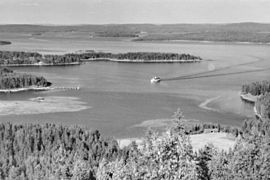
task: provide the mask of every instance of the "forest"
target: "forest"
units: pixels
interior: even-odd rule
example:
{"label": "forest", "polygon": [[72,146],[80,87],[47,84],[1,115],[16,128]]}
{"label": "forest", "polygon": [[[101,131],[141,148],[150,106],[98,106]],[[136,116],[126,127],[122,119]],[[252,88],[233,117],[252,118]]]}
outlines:
{"label": "forest", "polygon": [[173,121],[175,125],[163,133],[159,133],[153,130],[148,130],[142,143],[139,147],[135,142],[121,150],[116,140],[104,137],[96,130],[91,130],[77,126],[69,127],[53,124],[26,124],[22,125],[18,124],[4,123],[0,123],[0,179],[16,180],[59,179],[102,180],[118,180],[123,179],[136,180],[143,179],[178,180],[182,179],[191,180],[219,179],[223,180],[234,179],[269,179],[270,175],[270,121],[268,118],[258,119],[250,119],[245,121],[239,131],[236,144],[234,148],[228,151],[221,151],[210,144],[198,151],[193,151],[190,141],[189,135],[186,131],[182,113],[178,110]]}
{"label": "forest", "polygon": [[51,84],[51,83],[47,81],[44,77],[40,76],[35,76],[30,74],[22,73],[17,73],[13,72],[13,70],[5,68],[1,69],[0,70],[0,89],[6,89],[23,88],[31,86],[46,87],[50,86]]}

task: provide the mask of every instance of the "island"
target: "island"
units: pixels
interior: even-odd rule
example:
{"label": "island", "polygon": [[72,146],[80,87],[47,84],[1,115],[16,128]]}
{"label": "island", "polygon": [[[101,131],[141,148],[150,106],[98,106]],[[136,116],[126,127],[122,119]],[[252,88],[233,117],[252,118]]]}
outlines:
{"label": "island", "polygon": [[97,52],[88,50],[88,51],[77,53],[72,53],[61,55],[43,55],[39,53],[35,52],[30,52],[8,51],[0,51],[0,66],[56,66],[75,65],[79,65],[83,62],[100,61],[123,62],[130,63],[182,63],[199,62],[203,59],[201,57],[188,54],[169,53],[147,52],[133,52],[113,54],[114,53]]}
{"label": "island", "polygon": [[17,92],[33,90],[39,91],[44,90],[48,90],[52,84],[52,83],[47,81],[44,77],[40,76],[30,75],[32,74],[20,73],[16,73],[12,70],[7,68],[2,68],[4,69],[0,69],[0,92]]}
{"label": "island", "polygon": [[9,41],[0,41],[0,45],[10,45],[12,43]]}

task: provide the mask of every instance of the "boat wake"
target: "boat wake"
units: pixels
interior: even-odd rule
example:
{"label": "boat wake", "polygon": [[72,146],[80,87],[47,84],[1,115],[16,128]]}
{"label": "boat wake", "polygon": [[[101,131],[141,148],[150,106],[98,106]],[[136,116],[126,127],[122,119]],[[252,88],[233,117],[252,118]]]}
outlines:
{"label": "boat wake", "polygon": [[231,66],[228,66],[221,68],[216,69],[214,65],[212,63],[208,65],[208,70],[210,71],[206,71],[192,74],[181,76],[169,78],[162,78],[162,81],[166,81],[181,80],[185,80],[202,78],[215,77],[221,76],[225,76],[241,74],[257,72],[265,71],[270,70],[270,67],[266,68],[262,68],[249,70],[232,72],[226,73],[217,73],[224,70],[226,70],[240,66],[248,65],[256,63],[260,61],[264,61],[265,59],[254,57],[258,59],[259,60],[255,61],[239,64]]}
{"label": "boat wake", "polygon": [[199,105],[200,108],[211,111],[218,112],[219,112],[219,110],[214,108],[209,107],[208,104],[215,100],[219,99],[221,96],[216,96],[218,97],[215,97],[207,99]]}

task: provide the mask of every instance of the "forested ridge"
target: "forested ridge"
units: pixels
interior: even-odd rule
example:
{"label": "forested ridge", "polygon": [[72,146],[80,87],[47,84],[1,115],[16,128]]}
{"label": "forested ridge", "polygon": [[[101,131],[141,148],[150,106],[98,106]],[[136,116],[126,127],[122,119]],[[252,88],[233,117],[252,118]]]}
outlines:
{"label": "forested ridge", "polygon": [[53,34],[52,37],[57,33],[63,37],[63,33],[68,35],[64,38],[72,36],[75,33],[79,34],[85,33],[84,39],[113,37],[128,38],[133,40],[146,41],[175,40],[181,40],[208,41],[243,42],[266,43],[270,43],[270,38],[269,34],[270,24],[260,23],[245,22],[247,23],[211,24],[141,24],[117,24],[95,25],[81,25],[65,26],[33,25],[0,25],[0,32],[32,34],[34,37],[42,35]]}
{"label": "forested ridge", "polygon": [[13,70],[5,68],[1,69],[0,70],[0,89],[7,89],[24,88],[32,86],[45,87],[47,87],[51,85],[51,83],[47,81],[44,77],[40,76],[35,76],[30,74],[24,73],[17,73],[13,72]]}

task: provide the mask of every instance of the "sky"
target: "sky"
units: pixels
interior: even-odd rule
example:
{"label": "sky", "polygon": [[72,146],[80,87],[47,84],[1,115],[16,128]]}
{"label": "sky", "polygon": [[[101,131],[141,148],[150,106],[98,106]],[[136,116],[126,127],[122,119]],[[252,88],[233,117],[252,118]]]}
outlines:
{"label": "sky", "polygon": [[270,0],[0,0],[0,24],[85,24],[111,24],[140,23],[166,24],[179,23],[222,23],[245,22],[257,22],[270,23]]}

